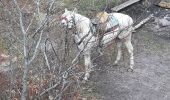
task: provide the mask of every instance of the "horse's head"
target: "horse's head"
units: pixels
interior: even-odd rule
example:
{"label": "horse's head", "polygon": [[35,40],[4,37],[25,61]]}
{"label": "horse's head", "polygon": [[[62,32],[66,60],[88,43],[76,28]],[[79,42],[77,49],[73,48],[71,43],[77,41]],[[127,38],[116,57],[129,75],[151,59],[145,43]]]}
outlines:
{"label": "horse's head", "polygon": [[65,7],[65,12],[62,14],[61,19],[61,24],[66,27],[70,29],[71,27],[72,29],[73,25],[75,25],[75,17],[76,9],[72,10],[74,11],[68,11]]}

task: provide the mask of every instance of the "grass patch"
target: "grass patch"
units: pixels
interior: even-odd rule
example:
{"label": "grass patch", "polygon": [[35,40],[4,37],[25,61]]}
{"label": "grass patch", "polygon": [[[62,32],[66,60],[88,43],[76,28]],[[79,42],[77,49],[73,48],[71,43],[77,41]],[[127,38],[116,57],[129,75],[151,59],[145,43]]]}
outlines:
{"label": "grass patch", "polygon": [[85,16],[91,17],[95,15],[97,14],[95,13],[105,10],[109,11],[110,9],[116,5],[121,4],[119,3],[126,1],[124,0],[65,0],[63,1],[65,5],[64,7],[67,8],[71,9],[70,10],[74,8],[77,8],[80,14],[87,15]]}
{"label": "grass patch", "polygon": [[1,35],[0,37],[0,52],[7,53],[7,44],[3,37]]}

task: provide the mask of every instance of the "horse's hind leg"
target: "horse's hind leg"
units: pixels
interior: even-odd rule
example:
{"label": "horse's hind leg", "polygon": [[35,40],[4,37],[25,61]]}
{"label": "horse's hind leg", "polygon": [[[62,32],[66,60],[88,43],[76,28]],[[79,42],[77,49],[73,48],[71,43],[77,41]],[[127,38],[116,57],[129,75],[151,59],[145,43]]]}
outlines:
{"label": "horse's hind leg", "polygon": [[126,37],[125,41],[125,45],[130,55],[130,69],[134,70],[133,69],[134,65],[134,60],[133,51],[133,47],[131,41],[131,34],[127,37]]}
{"label": "horse's hind leg", "polygon": [[84,80],[88,80],[88,79],[90,76],[91,69],[92,65],[90,52],[86,52],[84,55],[85,67],[85,73]]}
{"label": "horse's hind leg", "polygon": [[117,65],[121,58],[122,52],[121,47],[122,49],[122,44],[121,40],[118,40],[117,38],[116,43],[117,48],[118,52],[117,50],[117,55],[116,59],[114,63],[114,65]]}

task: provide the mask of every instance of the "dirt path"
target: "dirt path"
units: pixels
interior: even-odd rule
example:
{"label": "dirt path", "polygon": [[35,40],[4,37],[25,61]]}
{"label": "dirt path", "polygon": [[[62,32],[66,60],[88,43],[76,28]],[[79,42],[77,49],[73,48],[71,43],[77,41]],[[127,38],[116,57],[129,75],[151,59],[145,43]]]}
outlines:
{"label": "dirt path", "polygon": [[135,68],[134,72],[128,72],[126,71],[128,67],[124,62],[128,63],[126,62],[128,61],[122,59],[122,60],[119,65],[120,66],[111,66],[108,61],[107,63],[107,57],[101,57],[93,63],[97,63],[97,68],[95,69],[99,69],[101,70],[94,71],[90,80],[88,84],[88,85],[91,90],[91,92],[98,96],[99,96],[100,99],[105,100],[170,100],[170,46],[170,38],[167,38],[161,37],[157,35],[152,30],[153,28],[151,24],[146,24],[141,30],[137,30],[137,31],[133,36],[133,41],[135,52]]}

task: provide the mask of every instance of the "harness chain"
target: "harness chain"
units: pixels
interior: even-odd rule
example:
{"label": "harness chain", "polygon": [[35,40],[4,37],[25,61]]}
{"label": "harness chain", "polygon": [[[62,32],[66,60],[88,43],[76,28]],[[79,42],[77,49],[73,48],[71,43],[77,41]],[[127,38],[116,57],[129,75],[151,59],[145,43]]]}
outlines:
{"label": "harness chain", "polygon": [[66,61],[66,58],[69,54],[69,50],[68,45],[69,47],[68,40],[68,31],[69,33],[68,28],[68,24],[65,31],[65,50],[64,57],[64,61]]}

